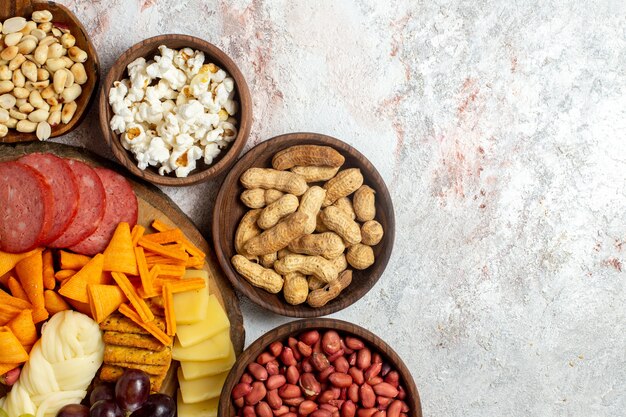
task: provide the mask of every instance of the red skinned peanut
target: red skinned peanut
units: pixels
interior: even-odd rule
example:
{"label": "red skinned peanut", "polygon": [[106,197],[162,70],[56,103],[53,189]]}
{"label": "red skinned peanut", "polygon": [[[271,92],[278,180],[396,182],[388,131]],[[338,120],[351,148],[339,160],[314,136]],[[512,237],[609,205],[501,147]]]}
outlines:
{"label": "red skinned peanut", "polygon": [[241,382],[236,385],[235,386],[232,391],[232,396],[233,400],[238,400],[236,399],[242,398],[249,394],[252,390],[252,385],[248,383]]}
{"label": "red skinned peanut", "polygon": [[347,395],[348,399],[355,403],[359,403],[359,387],[357,384],[353,384],[348,388]]}
{"label": "red skinned peanut", "polygon": [[254,407],[252,406],[247,406],[243,408],[243,417],[256,417],[256,413]]}
{"label": "red skinned peanut", "polygon": [[363,370],[367,368],[371,365],[371,351],[367,348],[363,348],[357,352],[356,364],[358,368]]}
{"label": "red skinned peanut", "polygon": [[330,411],[322,409],[317,409],[319,410],[316,410],[309,415],[312,417],[332,417],[332,413]]}
{"label": "red skinned peanut", "polygon": [[319,408],[316,402],[309,400],[304,400],[299,406],[298,410],[298,414],[302,416],[307,416]]}
{"label": "red skinned peanut", "polygon": [[284,347],[282,352],[280,356],[280,358],[283,364],[287,366],[296,366],[298,363],[294,356],[293,350],[292,349],[288,347]]}
{"label": "red skinned peanut", "polygon": [[329,355],[332,355],[337,352],[341,349],[340,336],[336,331],[332,330],[327,330],[324,334],[322,338],[322,347],[323,351]]}
{"label": "red skinned peanut", "polygon": [[281,387],[280,387],[278,391],[279,395],[283,400],[291,398],[295,398],[301,396],[301,389],[297,385],[291,384],[286,384]]}
{"label": "red skinned peanut", "polygon": [[275,410],[279,409],[283,406],[283,402],[278,393],[278,389],[273,389],[269,391],[268,390],[266,397],[267,402],[270,407]]}
{"label": "red skinned peanut", "polygon": [[397,400],[395,400],[388,406],[387,411],[387,417],[400,417],[400,414],[402,409],[402,405],[401,401]]}
{"label": "red skinned peanut", "polygon": [[374,391],[377,395],[391,398],[395,398],[398,395],[399,391],[394,387],[388,383],[384,382],[381,382],[381,383],[374,385],[373,388]]}
{"label": "red skinned peanut", "polygon": [[347,360],[344,356],[341,356],[334,361],[333,364],[337,372],[346,373],[347,373],[350,367],[350,366]]}
{"label": "red skinned peanut", "polygon": [[299,341],[297,345],[297,348],[299,352],[300,352],[302,356],[307,357],[311,356],[312,352],[312,350],[311,346],[308,345],[301,341]]}
{"label": "red skinned peanut", "polygon": [[260,381],[264,381],[268,379],[268,373],[264,366],[261,365],[255,362],[251,362],[248,366],[248,370],[249,372],[256,380]]}
{"label": "red skinned peanut", "polygon": [[265,365],[269,362],[276,359],[271,353],[267,352],[262,352],[257,358],[256,362],[260,364],[261,365]]}
{"label": "red skinned peanut", "polygon": [[378,410],[375,408],[362,408],[357,410],[357,417],[372,417]]}
{"label": "red skinned peanut", "polygon": [[268,378],[268,379],[266,383],[266,388],[269,390],[273,390],[279,388],[287,383],[286,377],[283,375],[273,375]]}
{"label": "red skinned peanut", "polygon": [[285,415],[290,412],[289,407],[284,405],[277,409],[273,410],[273,415],[277,417]]}
{"label": "red skinned peanut", "polygon": [[328,378],[329,381],[336,387],[342,388],[346,388],[350,386],[353,382],[353,380],[351,376],[350,375],[338,372],[333,372],[335,373],[330,374]]}
{"label": "red skinned peanut", "polygon": [[266,396],[267,391],[263,382],[257,381],[252,383],[252,388],[251,392],[244,397],[247,405],[255,405]]}
{"label": "red skinned peanut", "polygon": [[320,338],[320,333],[316,330],[311,330],[305,332],[300,335],[299,339],[304,343],[310,346],[314,345]]}
{"label": "red skinned peanut", "polygon": [[297,384],[300,376],[300,373],[295,366],[289,366],[286,371],[285,374],[288,383],[291,384]]}
{"label": "red skinned peanut", "polygon": [[356,407],[355,403],[350,400],[344,402],[341,408],[341,417],[355,417],[356,411]]}
{"label": "red skinned peanut", "polygon": [[273,415],[271,407],[265,401],[261,401],[256,405],[255,409],[257,416],[258,417],[272,417]]}
{"label": "red skinned peanut", "polygon": [[268,348],[269,351],[273,356],[278,357],[282,351],[283,347],[283,345],[280,341],[276,341],[272,343],[271,343]]}
{"label": "red skinned peanut", "polygon": [[371,386],[365,384],[359,387],[359,395],[361,403],[365,408],[373,408],[375,405],[376,396]]}

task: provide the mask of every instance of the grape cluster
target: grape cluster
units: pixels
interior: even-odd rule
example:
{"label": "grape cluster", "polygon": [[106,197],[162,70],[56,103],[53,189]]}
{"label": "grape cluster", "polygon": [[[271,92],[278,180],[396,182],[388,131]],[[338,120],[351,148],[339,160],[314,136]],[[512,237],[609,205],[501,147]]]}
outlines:
{"label": "grape cluster", "polygon": [[93,389],[89,398],[90,407],[80,404],[71,404],[64,407],[58,412],[57,417],[125,417],[129,415],[133,417],[173,417],[177,409],[174,400],[169,396],[162,394],[150,394],[150,381],[148,376],[144,371],[128,369],[118,380],[115,387],[105,384],[98,385]]}

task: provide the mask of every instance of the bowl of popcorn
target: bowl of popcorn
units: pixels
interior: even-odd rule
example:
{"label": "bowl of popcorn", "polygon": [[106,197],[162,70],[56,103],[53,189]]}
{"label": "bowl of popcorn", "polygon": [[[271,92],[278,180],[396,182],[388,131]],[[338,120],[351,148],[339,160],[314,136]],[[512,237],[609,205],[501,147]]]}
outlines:
{"label": "bowl of popcorn", "polygon": [[170,34],[150,38],[135,45],[125,52],[112,67],[102,87],[99,104],[101,127],[105,138],[117,159],[134,174],[152,183],[170,186],[182,186],[194,184],[213,178],[233,165],[247,141],[252,119],[250,94],[243,75],[231,59],[217,47],[201,39],[185,35]]}
{"label": "bowl of popcorn", "polygon": [[42,140],[63,135],[77,127],[84,117],[93,97],[99,81],[99,66],[98,57],[83,26],[67,8],[51,1],[5,1],[0,2],[0,143],[12,143]]}

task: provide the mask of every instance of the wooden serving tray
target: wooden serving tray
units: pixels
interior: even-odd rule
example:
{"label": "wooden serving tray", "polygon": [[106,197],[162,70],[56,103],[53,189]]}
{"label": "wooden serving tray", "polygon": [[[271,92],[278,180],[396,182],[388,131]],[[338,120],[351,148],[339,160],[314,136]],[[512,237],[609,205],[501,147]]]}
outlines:
{"label": "wooden serving tray", "polygon": [[[215,294],[227,313],[231,324],[230,331],[231,338],[237,357],[243,351],[245,336],[243,325],[243,319],[238,299],[228,280],[224,277],[214,252],[192,222],[176,205],[171,199],[154,186],[138,180],[127,177],[126,173],[121,167],[106,159],[81,148],[74,147],[57,143],[32,143],[1,147],[0,162],[16,159],[24,155],[37,152],[54,154],[61,157],[71,158],[83,161],[93,166],[102,166],[113,170],[125,176],[133,188],[138,198],[139,210],[138,223],[147,228],[153,220],[157,219],[180,228],[190,241],[207,254],[204,269],[208,271],[210,276],[210,293]],[[178,386],[176,374],[178,363],[174,362],[163,384],[161,391],[170,395],[174,395]],[[0,387],[0,396],[3,393]]]}

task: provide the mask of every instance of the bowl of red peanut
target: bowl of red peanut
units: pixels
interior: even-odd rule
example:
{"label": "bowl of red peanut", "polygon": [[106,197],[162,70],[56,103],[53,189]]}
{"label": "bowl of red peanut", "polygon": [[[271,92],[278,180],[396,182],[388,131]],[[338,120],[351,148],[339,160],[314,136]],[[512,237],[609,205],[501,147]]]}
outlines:
{"label": "bowl of red peanut", "polygon": [[218,416],[224,417],[422,417],[422,412],[418,390],[408,369],[396,352],[379,337],[367,330],[354,324],[334,319],[307,319],[287,323],[272,330],[258,339],[241,354],[227,378],[220,398]]}

